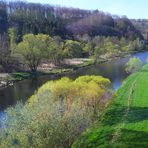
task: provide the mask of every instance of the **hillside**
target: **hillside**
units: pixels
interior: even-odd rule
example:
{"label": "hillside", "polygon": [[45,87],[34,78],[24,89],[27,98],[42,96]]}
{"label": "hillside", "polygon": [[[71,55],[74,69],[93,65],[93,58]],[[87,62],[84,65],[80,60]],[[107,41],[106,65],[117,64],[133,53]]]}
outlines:
{"label": "hillside", "polygon": [[131,19],[131,21],[136,28],[142,33],[146,40],[147,38],[148,40],[148,19],[137,19],[139,20],[135,19]]}
{"label": "hillside", "polygon": [[34,3],[29,3],[20,1],[18,2],[11,2],[7,3],[3,1],[0,1],[0,34],[7,33],[9,32],[9,28],[15,28],[17,36],[16,40],[17,42],[21,41],[24,34],[31,33],[35,34],[42,33],[47,34],[52,36],[55,35],[61,36],[63,38],[74,38],[78,35],[82,35],[87,34],[93,37],[97,35],[106,36],[110,36],[125,37],[133,40],[137,38],[144,39],[140,32],[136,29],[129,19],[124,17],[114,17],[110,14],[97,10],[86,10],[73,8],[57,7],[58,6],[45,5]]}
{"label": "hillside", "polygon": [[147,144],[148,138],[148,100],[147,102],[148,96],[148,65],[147,65],[143,67],[141,71],[129,76],[117,93],[117,98],[116,96],[112,104],[103,116],[101,121],[95,125],[96,126],[88,130],[77,141],[73,144],[73,148],[79,148],[83,147],[83,148],[110,147],[117,147],[132,148],[136,147],[143,148],[147,148],[148,146],[148,142]]}

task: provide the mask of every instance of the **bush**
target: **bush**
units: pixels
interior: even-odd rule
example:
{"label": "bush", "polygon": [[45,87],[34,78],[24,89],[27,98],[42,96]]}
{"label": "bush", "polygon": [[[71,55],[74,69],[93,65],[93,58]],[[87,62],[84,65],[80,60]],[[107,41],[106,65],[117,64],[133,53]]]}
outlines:
{"label": "bush", "polygon": [[110,86],[110,81],[102,77],[92,76],[86,76],[78,78],[74,81],[67,78],[63,78],[57,81],[51,81],[42,86],[35,95],[34,94],[24,106],[22,103],[17,104],[14,108],[10,108],[6,110],[6,115],[5,119],[2,124],[3,129],[0,129],[0,147],[36,147],[46,147],[51,148],[55,147],[67,148],[71,147],[72,144],[81,133],[87,128],[92,125],[93,122],[97,120],[100,112],[99,108],[101,99],[104,94],[109,90],[102,82],[108,83]]}
{"label": "bush", "polygon": [[142,64],[142,62],[139,58],[135,57],[132,58],[127,62],[125,66],[127,67],[125,69],[127,73],[133,73],[137,71],[141,68]]}

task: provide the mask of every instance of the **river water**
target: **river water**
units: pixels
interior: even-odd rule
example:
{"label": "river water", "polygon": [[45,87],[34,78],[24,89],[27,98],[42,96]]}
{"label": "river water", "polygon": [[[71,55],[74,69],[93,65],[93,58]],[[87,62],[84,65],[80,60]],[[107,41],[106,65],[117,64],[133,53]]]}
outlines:
{"label": "river water", "polygon": [[[118,59],[107,62],[100,64],[90,66],[83,68],[80,69],[74,72],[65,75],[73,79],[83,75],[100,75],[110,79],[112,83],[115,90],[116,90],[121,86],[124,79],[128,76],[125,71],[125,64],[133,56],[138,57],[142,60],[145,65],[146,61],[146,60],[148,56],[148,52],[141,52],[143,53],[138,53],[126,58]],[[58,79],[62,76],[42,76],[36,79],[29,79],[18,82],[13,85],[13,86],[0,90],[0,110],[3,110],[10,106],[12,106],[16,104],[16,102],[21,101],[25,102],[39,87],[45,83],[50,80],[57,79]],[[3,114],[4,113],[0,112],[0,116],[3,116]]]}

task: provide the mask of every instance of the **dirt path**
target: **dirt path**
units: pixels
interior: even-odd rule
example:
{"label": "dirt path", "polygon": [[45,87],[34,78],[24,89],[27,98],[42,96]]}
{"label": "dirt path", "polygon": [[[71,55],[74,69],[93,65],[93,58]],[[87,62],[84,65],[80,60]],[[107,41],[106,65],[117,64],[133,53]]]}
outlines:
{"label": "dirt path", "polygon": [[112,139],[111,144],[118,140],[118,139],[121,135],[121,130],[125,125],[126,118],[128,115],[131,107],[132,101],[132,97],[135,91],[137,79],[140,77],[141,77],[142,74],[139,74],[132,84],[131,83],[131,87],[129,91],[127,108],[125,113],[122,119],[120,120],[124,122],[120,123],[119,124],[116,129],[116,131],[113,135]]}
{"label": "dirt path", "polygon": [[136,85],[137,78],[132,84],[129,92],[128,101],[127,108],[125,113],[122,119],[120,120],[124,122],[123,123],[119,123],[119,124],[116,129],[116,131],[113,135],[113,137],[111,143],[115,143],[113,142],[117,141],[121,134],[121,129],[124,127],[125,123],[124,123],[126,119],[127,115],[128,116],[130,109],[132,101],[132,97],[134,93]]}

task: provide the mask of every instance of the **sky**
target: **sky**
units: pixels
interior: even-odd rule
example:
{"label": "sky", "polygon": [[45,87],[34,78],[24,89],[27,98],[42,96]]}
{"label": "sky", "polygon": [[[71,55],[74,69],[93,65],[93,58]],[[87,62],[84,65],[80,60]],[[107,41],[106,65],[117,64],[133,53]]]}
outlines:
{"label": "sky", "polygon": [[108,12],[112,14],[119,15],[125,15],[129,18],[135,18],[139,19],[146,18],[148,19],[148,0],[26,0],[29,2],[34,2],[48,4],[64,6],[69,7],[80,8],[84,9],[97,10],[95,9],[101,10],[105,12]]}

